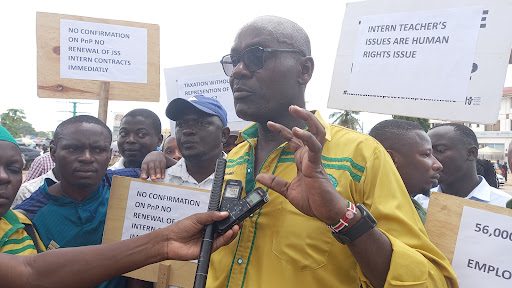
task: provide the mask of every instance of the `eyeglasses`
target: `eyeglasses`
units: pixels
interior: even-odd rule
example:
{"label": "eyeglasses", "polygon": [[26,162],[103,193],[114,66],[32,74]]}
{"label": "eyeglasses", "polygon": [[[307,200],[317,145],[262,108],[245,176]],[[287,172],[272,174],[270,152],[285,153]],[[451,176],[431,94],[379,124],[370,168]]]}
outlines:
{"label": "eyeglasses", "polygon": [[265,52],[273,52],[277,51],[282,52],[286,52],[299,53],[303,57],[307,57],[302,51],[295,49],[264,48],[257,46],[254,47],[251,47],[242,52],[240,55],[232,54],[225,55],[220,62],[226,75],[231,76],[235,68],[242,61],[247,69],[252,72],[256,71],[263,68],[265,60]]}

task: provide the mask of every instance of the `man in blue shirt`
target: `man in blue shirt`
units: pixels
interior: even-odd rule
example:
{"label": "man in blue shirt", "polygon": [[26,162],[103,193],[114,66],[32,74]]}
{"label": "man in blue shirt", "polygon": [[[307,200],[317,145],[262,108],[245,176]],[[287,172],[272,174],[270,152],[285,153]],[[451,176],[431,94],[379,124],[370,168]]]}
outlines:
{"label": "man in blue shirt", "polygon": [[[53,144],[50,152],[53,160],[59,168],[61,179],[59,183],[49,186],[46,182],[27,199],[15,208],[23,210],[36,227],[43,243],[49,250],[59,248],[84,246],[101,244],[110,192],[111,181],[113,174],[131,177],[139,177],[139,169],[124,169],[106,172],[110,159],[110,148],[112,137],[110,129],[96,117],[85,115],[70,118],[60,124],[55,131]],[[103,283],[99,287],[124,287],[125,278],[119,277]]]}

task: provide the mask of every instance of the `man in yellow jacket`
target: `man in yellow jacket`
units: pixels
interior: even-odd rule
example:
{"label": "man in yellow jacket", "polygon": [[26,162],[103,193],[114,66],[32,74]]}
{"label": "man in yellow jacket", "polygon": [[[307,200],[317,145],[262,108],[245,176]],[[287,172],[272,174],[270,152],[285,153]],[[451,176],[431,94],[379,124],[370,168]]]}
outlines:
{"label": "man in yellow jacket", "polygon": [[240,133],[239,144],[229,153],[225,179],[243,180],[246,193],[257,187],[268,187],[270,201],[245,221],[238,239],[212,255],[207,287],[251,288],[256,287],[394,287],[458,287],[456,277],[446,257],[430,242],[402,181],[387,152],[377,141],[366,135],[341,127],[325,123],[318,113],[313,114],[305,110],[305,89],[313,74],[314,66],[308,35],[300,26],[289,20],[273,16],[264,16],[251,21],[239,31],[229,54],[222,58],[223,71],[229,76],[237,115],[241,118],[255,123]]}

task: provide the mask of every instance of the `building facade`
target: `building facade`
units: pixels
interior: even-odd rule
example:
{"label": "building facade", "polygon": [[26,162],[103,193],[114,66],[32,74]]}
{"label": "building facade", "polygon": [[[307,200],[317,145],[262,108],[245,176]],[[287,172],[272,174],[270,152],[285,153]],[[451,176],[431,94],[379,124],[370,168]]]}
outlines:
{"label": "building facade", "polygon": [[489,147],[498,150],[502,152],[499,156],[485,157],[487,155],[479,155],[483,158],[491,160],[500,160],[500,162],[506,161],[509,152],[508,147],[512,140],[512,87],[506,87],[504,90],[499,113],[498,120],[495,124],[490,125],[478,124],[467,124],[476,134],[480,146],[479,148]]}

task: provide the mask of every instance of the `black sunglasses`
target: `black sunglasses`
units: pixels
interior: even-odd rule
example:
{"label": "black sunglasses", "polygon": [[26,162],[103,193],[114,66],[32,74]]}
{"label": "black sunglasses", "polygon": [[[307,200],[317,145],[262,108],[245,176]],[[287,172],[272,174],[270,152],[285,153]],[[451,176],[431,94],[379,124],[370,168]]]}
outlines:
{"label": "black sunglasses", "polygon": [[242,60],[247,69],[252,72],[262,69],[265,61],[265,52],[273,52],[277,51],[282,52],[288,52],[299,53],[303,57],[307,57],[302,51],[295,49],[264,48],[257,46],[248,48],[239,55],[233,54],[224,55],[220,62],[226,75],[231,76],[234,70]]}

